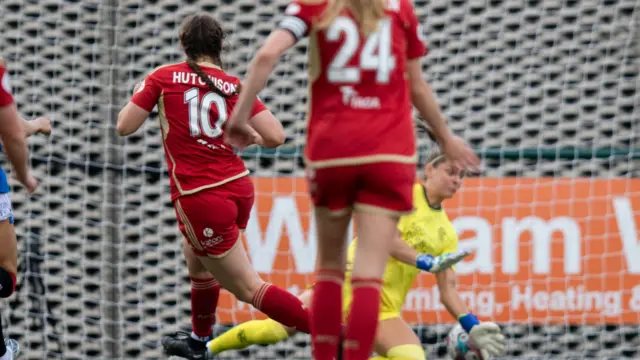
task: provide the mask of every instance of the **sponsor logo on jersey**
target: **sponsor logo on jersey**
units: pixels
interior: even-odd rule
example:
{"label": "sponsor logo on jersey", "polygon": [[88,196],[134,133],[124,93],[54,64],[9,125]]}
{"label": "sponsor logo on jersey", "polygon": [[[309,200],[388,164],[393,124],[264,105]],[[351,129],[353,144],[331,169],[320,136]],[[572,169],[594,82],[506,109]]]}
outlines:
{"label": "sponsor logo on jersey", "polygon": [[203,229],[203,235],[207,238],[201,242],[201,245],[205,248],[211,248],[221,243],[224,239],[221,235],[216,236],[215,232],[210,228],[207,228]]}
{"label": "sponsor logo on jersey", "polygon": [[197,139],[196,141],[200,144],[205,146],[212,150],[221,149],[219,148],[226,149],[226,148],[223,144],[217,145],[212,144],[203,139]]}
{"label": "sponsor logo on jersey", "polygon": [[379,97],[367,97],[359,96],[357,92],[353,87],[349,86],[341,86],[340,90],[342,94],[342,98],[343,104],[350,107],[354,109],[378,109],[382,106]]}

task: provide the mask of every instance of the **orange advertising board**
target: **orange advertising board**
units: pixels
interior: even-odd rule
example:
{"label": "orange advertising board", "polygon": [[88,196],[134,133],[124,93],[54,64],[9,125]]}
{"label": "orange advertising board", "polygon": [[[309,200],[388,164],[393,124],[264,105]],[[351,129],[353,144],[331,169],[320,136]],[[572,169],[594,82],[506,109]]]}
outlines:
{"label": "orange advertising board", "polygon": [[[640,179],[554,179],[480,178],[466,180],[462,190],[452,199],[445,202],[445,208],[460,237],[460,247],[472,249],[475,254],[457,266],[459,290],[472,311],[482,319],[500,322],[584,324],[619,323],[640,324],[640,242],[638,238],[640,222]],[[305,180],[300,178],[255,178],[256,200],[251,219],[244,237],[245,245],[256,268],[267,280],[298,294],[312,282],[315,257],[316,238]],[[440,302],[434,276],[423,272],[417,279],[406,300],[403,316],[409,323],[436,323],[453,321]],[[220,323],[235,323],[262,317],[261,313],[225,293],[221,298],[218,314]]]}

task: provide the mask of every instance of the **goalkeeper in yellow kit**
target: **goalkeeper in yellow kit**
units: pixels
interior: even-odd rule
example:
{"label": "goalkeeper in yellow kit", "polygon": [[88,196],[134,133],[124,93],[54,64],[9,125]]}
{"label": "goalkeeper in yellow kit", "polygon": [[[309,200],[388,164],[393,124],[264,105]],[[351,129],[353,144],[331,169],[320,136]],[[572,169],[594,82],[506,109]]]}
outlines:
{"label": "goalkeeper in yellow kit", "polygon": [[[371,359],[425,360],[426,356],[420,341],[413,331],[401,318],[401,309],[407,294],[420,271],[425,270],[435,274],[443,303],[451,315],[456,318],[485,357],[501,355],[504,351],[504,338],[498,326],[490,322],[481,323],[468,309],[456,290],[456,275],[451,265],[461,260],[470,253],[458,250],[458,239],[456,231],[441,206],[443,200],[453,197],[462,184],[464,172],[449,162],[438,152],[429,157],[425,170],[425,181],[413,186],[414,212],[401,218],[398,224],[398,236],[394,239],[391,252],[392,257],[386,267],[381,294],[381,305],[375,347],[378,357]],[[272,344],[287,339],[296,330],[287,328],[271,319],[249,321],[235,327],[207,343],[209,354],[216,354],[227,350],[244,348],[253,344]],[[353,264],[356,238],[349,247],[346,277],[343,288],[343,306],[345,315],[351,303],[350,275]],[[312,288],[301,294],[300,298],[307,306],[310,302]]]}

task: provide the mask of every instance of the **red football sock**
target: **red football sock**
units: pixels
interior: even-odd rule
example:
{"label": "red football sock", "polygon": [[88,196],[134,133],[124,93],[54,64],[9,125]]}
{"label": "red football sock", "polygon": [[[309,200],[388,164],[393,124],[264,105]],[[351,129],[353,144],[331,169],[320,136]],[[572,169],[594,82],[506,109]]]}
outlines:
{"label": "red football sock", "polygon": [[309,313],[300,300],[296,296],[269,283],[265,283],[254,295],[252,301],[253,306],[261,311],[274,320],[288,327],[293,327],[299,331],[309,334]]}
{"label": "red football sock", "polygon": [[315,360],[332,360],[336,358],[340,341],[342,330],[342,287],[344,280],[344,272],[337,270],[318,270],[316,274],[316,282],[313,291],[311,310],[312,342],[312,349]]}
{"label": "red football sock", "polygon": [[343,360],[367,360],[370,356],[374,343],[378,320],[380,304],[380,295],[381,279],[352,278],[353,298],[348,319],[344,343]]}
{"label": "red football sock", "polygon": [[212,336],[212,327],[215,322],[215,314],[218,302],[220,291],[220,286],[216,280],[212,278],[203,279],[191,277],[191,301],[192,323],[192,330],[195,335],[201,338],[206,338]]}

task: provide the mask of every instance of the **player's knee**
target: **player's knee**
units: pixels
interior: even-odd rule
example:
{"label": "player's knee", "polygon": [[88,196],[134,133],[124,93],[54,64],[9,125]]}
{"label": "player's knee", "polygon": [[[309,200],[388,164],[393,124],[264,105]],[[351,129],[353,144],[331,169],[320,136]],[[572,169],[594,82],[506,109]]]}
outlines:
{"label": "player's knee", "polygon": [[228,289],[237,299],[246,303],[253,304],[254,296],[260,291],[263,284],[265,284],[264,281],[256,281],[252,278],[251,280],[235,284],[234,283],[233,289]]}
{"label": "player's knee", "polygon": [[16,275],[0,267],[0,298],[6,298],[10,296],[15,291],[16,283]]}
{"label": "player's knee", "polygon": [[391,348],[387,353],[386,357],[391,360],[426,360],[426,356],[423,348],[419,345],[411,344],[402,345]]}

